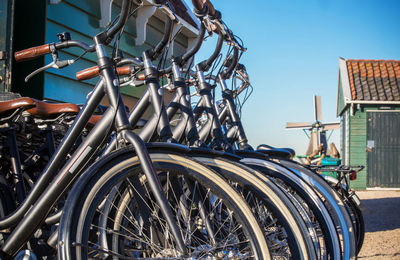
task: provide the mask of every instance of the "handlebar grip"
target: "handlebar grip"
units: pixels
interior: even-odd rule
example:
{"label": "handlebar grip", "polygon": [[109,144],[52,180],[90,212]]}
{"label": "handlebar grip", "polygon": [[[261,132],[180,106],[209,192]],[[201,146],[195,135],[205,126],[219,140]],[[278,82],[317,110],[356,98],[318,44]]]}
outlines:
{"label": "handlebar grip", "polygon": [[126,75],[130,75],[132,71],[131,72],[131,67],[129,66],[125,66],[121,67],[117,67],[117,73],[119,76]]}
{"label": "handlebar grip", "polygon": [[16,52],[14,55],[15,60],[18,62],[22,61],[26,61],[43,55],[48,54],[51,52],[50,48],[50,44],[46,44],[40,46],[34,47]]}
{"label": "handlebar grip", "polygon": [[[145,81],[146,79],[146,77],[144,73],[141,73],[137,75],[136,78],[137,80],[141,81]],[[166,77],[166,74],[163,74],[162,77]]]}
{"label": "handlebar grip", "polygon": [[206,0],[205,4],[207,5],[208,9],[208,13],[210,17],[211,17],[215,16],[216,12],[216,11],[212,3],[208,0]]}
{"label": "handlebar grip", "polygon": [[[81,81],[81,80],[85,80],[93,78],[99,75],[99,70],[98,66],[94,66],[81,71],[80,71],[76,73],[76,78]],[[122,75],[128,75],[131,73],[131,69],[129,66],[126,66],[122,67],[118,67],[117,70],[117,74],[121,76]]]}
{"label": "handlebar grip", "polygon": [[99,70],[98,66],[94,66],[83,70],[76,73],[76,78],[79,80],[84,80],[89,79],[95,77],[99,75]]}
{"label": "handlebar grip", "polygon": [[201,10],[203,10],[204,6],[205,0],[192,0],[192,5],[193,3],[194,8],[200,11]]}

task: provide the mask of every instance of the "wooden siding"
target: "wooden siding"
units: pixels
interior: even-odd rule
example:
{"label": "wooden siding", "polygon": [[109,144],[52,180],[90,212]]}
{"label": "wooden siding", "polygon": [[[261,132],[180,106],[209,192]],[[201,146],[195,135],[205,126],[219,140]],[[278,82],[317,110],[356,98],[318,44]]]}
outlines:
{"label": "wooden siding", "polygon": [[[349,165],[366,165],[366,113],[358,109],[352,117],[350,114],[349,123]],[[356,181],[351,181],[351,187],[355,189],[365,189],[366,185],[367,166],[364,170],[358,173]]]}
{"label": "wooden siding", "polygon": [[[51,42],[58,41],[57,37],[57,33],[67,31],[71,33],[72,39],[83,41],[89,44],[92,42],[92,37],[104,29],[99,27],[100,13],[99,0],[66,0],[56,4],[48,4],[47,8],[46,31],[45,29],[46,42]],[[44,98],[69,102],[80,103],[84,102],[85,98],[97,81],[97,79],[93,79],[82,82],[75,81],[75,73],[83,69],[96,65],[96,54],[90,53],[71,66],[61,70],[51,69],[45,72],[44,77]],[[143,51],[157,44],[162,37],[164,23],[154,16],[149,19],[147,30],[147,38],[143,46],[135,46],[136,30],[136,18],[132,15],[124,29],[124,33],[120,41],[120,48],[126,57],[136,56],[140,56]],[[183,54],[188,44],[188,39],[180,33],[176,38],[173,50],[175,54]],[[71,48],[64,51],[60,52],[60,59],[73,59],[79,56],[83,51],[78,48]],[[137,98],[142,94],[144,88],[133,88],[127,87],[121,89],[121,92],[126,95]],[[113,3],[112,13],[114,18],[119,12],[118,0],[117,4]],[[49,54],[46,57],[46,63],[51,62],[51,58]],[[107,53],[111,54],[113,48],[107,47]]]}

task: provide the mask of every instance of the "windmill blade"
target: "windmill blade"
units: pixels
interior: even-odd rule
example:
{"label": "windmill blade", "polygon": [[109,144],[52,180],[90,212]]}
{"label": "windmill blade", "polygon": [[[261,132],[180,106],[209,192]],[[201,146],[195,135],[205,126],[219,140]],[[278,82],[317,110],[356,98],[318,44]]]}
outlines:
{"label": "windmill blade", "polygon": [[307,129],[312,127],[312,123],[310,122],[287,122],[286,124],[286,128],[289,129],[303,129],[307,128]]}
{"label": "windmill blade", "polygon": [[318,134],[315,132],[311,132],[310,138],[308,146],[306,153],[306,155],[310,155],[314,153],[315,152],[317,152],[319,144],[318,139]]}
{"label": "windmill blade", "polygon": [[321,100],[321,96],[314,96],[314,107],[315,121],[322,121],[322,117]]}
{"label": "windmill blade", "polygon": [[338,129],[340,128],[340,122],[334,122],[330,123],[326,123],[322,124],[322,131],[324,131]]}

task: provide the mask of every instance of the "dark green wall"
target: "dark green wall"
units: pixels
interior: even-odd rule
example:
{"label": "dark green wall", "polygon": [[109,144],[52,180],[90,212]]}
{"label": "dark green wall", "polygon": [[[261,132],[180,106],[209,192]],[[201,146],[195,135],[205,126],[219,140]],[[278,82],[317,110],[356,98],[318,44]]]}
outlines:
{"label": "dark green wall", "polygon": [[[396,110],[400,110],[400,105],[361,105],[358,110],[356,104],[354,107],[354,115],[350,115],[349,128],[349,165],[363,165],[367,167],[364,170],[358,173],[357,180],[351,182],[351,187],[355,189],[366,189],[367,185],[367,176],[368,172],[367,161],[367,154],[366,150],[367,146],[367,111],[375,110],[379,110],[383,106],[387,107],[391,107]],[[342,158],[344,155],[342,153]]]}

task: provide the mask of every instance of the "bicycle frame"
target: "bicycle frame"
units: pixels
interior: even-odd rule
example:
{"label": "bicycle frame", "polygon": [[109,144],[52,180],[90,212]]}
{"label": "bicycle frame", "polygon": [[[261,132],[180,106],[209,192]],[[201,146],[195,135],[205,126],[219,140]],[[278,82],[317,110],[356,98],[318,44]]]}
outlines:
{"label": "bicycle frame", "polygon": [[223,125],[229,115],[230,121],[231,119],[232,128],[228,130],[226,134],[227,138],[230,143],[237,141],[238,147],[240,149],[251,149],[248,143],[248,139],[247,138],[242,124],[239,116],[237,112],[236,106],[234,102],[233,92],[227,88],[225,80],[221,74],[218,75],[218,80],[222,90],[222,96],[225,102],[225,106],[222,110],[218,116],[220,123]]}
{"label": "bicycle frame", "polygon": [[[173,142],[177,141],[181,143],[181,138],[172,134],[169,121],[179,108],[186,113],[187,112],[191,112],[191,109],[189,101],[190,97],[186,98],[187,93],[185,80],[181,75],[179,66],[184,64],[200,49],[205,33],[205,25],[201,23],[200,31],[195,44],[189,51],[180,57],[173,58],[171,67],[167,68],[165,72],[171,71],[174,76],[174,80],[173,84],[176,91],[175,95],[166,110],[160,92],[160,87],[158,83],[158,71],[153,71],[152,77],[147,80],[148,87],[145,91],[133,110],[129,113],[129,122],[134,128],[145,111],[152,105],[154,111],[159,111],[158,113],[153,115],[140,132],[139,135],[141,139],[147,142],[159,139],[162,141]],[[103,156],[116,149],[117,141],[114,137],[103,152],[101,156]],[[190,146],[199,140],[197,130],[195,134],[192,130],[190,136],[188,137]],[[188,128],[195,127],[195,122],[188,122]],[[130,63],[129,59],[124,60],[121,64]],[[203,19],[200,15],[198,19]]]}
{"label": "bicycle frame", "polygon": [[9,149],[10,158],[11,166],[11,173],[14,185],[15,185],[18,203],[22,203],[26,195],[26,193],[22,175],[21,163],[20,156],[17,143],[15,130],[12,126],[8,126],[6,127],[1,129],[2,132],[6,132],[7,140],[6,139],[7,146]]}

